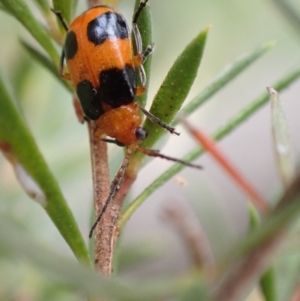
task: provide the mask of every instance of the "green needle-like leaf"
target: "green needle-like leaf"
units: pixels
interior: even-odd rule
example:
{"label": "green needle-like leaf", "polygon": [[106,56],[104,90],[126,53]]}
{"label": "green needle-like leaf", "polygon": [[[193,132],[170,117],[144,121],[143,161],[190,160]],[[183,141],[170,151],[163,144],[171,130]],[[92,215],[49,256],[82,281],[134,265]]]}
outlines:
{"label": "green needle-like leaf", "polygon": [[8,7],[4,6],[2,2],[0,2],[0,10],[1,10],[9,14],[12,14]]}
{"label": "green needle-like leaf", "polygon": [[[31,194],[34,198],[40,202],[70,247],[77,258],[89,264],[89,256],[83,239],[79,230],[76,222],[55,180],[38,149],[36,144],[25,123],[22,119],[10,97],[1,78],[0,79],[0,93],[1,97],[0,104],[0,147],[12,163],[16,171],[23,172],[20,174],[23,180],[18,179],[24,188],[24,185],[27,193]],[[28,180],[30,184],[30,189],[25,187],[29,186]]]}
{"label": "green needle-like leaf", "polygon": [[295,174],[295,163],[292,156],[292,148],[290,136],[289,129],[287,122],[282,105],[279,99],[278,93],[272,88],[268,88],[270,95],[271,104],[272,126],[274,145],[275,151],[277,158],[279,172],[283,183],[284,187],[288,186],[288,185]]}
{"label": "green needle-like leaf", "polygon": [[207,290],[198,283],[194,284],[192,287],[185,291],[179,300],[182,301],[188,301],[199,300],[208,301],[213,300],[208,296],[207,291]]}
{"label": "green needle-like leaf", "polygon": [[273,266],[272,266],[261,276],[260,281],[260,287],[265,299],[265,301],[275,301],[277,300],[276,287],[276,274],[275,270]]}
{"label": "green needle-like leaf", "polygon": [[[184,50],[179,56],[168,73],[155,97],[151,107],[150,112],[159,119],[168,124],[171,122],[178,111],[181,107],[189,92],[196,76],[202,57],[209,28],[208,27],[198,35]],[[146,120],[144,128],[148,131],[149,135],[142,145],[146,147],[151,147],[165,131],[164,129],[149,120]]]}
{"label": "green needle-like leaf", "polygon": [[59,56],[50,38],[50,36],[42,26],[33,15],[29,8],[23,0],[0,0],[0,1],[14,16],[32,35],[44,49],[49,55],[54,64],[57,65],[59,64]]}
{"label": "green needle-like leaf", "polygon": [[[209,27],[204,30],[188,45],[177,59],[168,73],[156,95],[151,107],[150,111],[155,117],[168,124],[171,122],[186,98],[196,77],[203,53]],[[144,127],[149,134],[149,135],[141,145],[142,147],[151,148],[166,130],[146,118]],[[129,174],[136,174],[141,165],[144,154],[140,152],[137,152],[132,156],[130,164],[127,170]]]}
{"label": "green needle-like leaf", "polygon": [[[127,207],[121,215],[119,221],[119,226],[122,228],[133,213],[150,195],[185,167],[180,164],[175,164],[154,181]],[[268,102],[269,98],[268,94],[264,93],[259,97],[252,102],[233,117],[223,126],[216,131],[212,136],[213,139],[217,141],[220,140],[235,129],[255,113],[264,105]],[[280,91],[284,89],[300,77],[300,66],[290,73],[281,80],[274,84],[274,88],[278,91]],[[182,159],[188,162],[194,160],[204,153],[203,148],[196,148],[188,154]]]}
{"label": "green needle-like leaf", "polygon": [[[264,295],[265,301],[275,301],[277,300],[276,279],[276,274],[273,265],[266,270],[260,278],[259,284],[263,295]],[[260,218],[258,213],[255,207],[250,203],[248,205],[249,218],[250,222],[250,230],[253,231],[259,227],[261,223],[260,222]]]}
{"label": "green needle-like leaf", "polygon": [[38,62],[44,67],[48,70],[49,70],[51,74],[53,74],[55,78],[57,78],[60,83],[64,86],[71,92],[73,92],[73,90],[66,80],[62,79],[62,78],[59,73],[58,70],[48,58],[43,54],[36,49],[34,48],[26,42],[25,41],[21,41],[22,46],[23,46],[28,53]]}
{"label": "green needle-like leaf", "polygon": [[[184,107],[181,109],[180,113],[186,116],[192,113],[197,109],[215,94],[219,91],[231,81],[237,77],[240,73],[250,66],[259,58],[274,46],[276,44],[272,41],[259,47],[252,52],[245,54],[239,58],[230,65],[224,68],[224,69],[207,87],[194,98]],[[178,122],[176,119],[172,124],[177,124]]]}
{"label": "green needle-like leaf", "polygon": [[249,223],[250,225],[250,230],[252,230],[256,228],[260,223],[260,218],[256,209],[250,201],[248,204]]}

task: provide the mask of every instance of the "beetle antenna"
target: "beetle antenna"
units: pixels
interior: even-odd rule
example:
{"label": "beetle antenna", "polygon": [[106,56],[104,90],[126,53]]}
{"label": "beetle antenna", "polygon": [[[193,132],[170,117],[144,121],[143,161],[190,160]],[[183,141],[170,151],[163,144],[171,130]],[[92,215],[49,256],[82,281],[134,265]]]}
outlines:
{"label": "beetle antenna", "polygon": [[186,161],[171,157],[165,155],[160,153],[158,150],[155,150],[143,148],[137,145],[136,147],[138,151],[139,151],[148,156],[153,157],[157,157],[175,162],[185,165],[190,167],[199,169],[203,169],[204,168],[200,165],[190,163]]}
{"label": "beetle antenna", "polygon": [[96,227],[101,220],[109,204],[112,200],[119,189],[122,181],[124,177],[125,172],[128,166],[130,157],[133,153],[133,149],[129,147],[127,147],[125,157],[113,181],[110,187],[110,192],[108,197],[105,202],[105,203],[100,212],[96,220],[92,226],[89,233],[89,238],[91,238]]}
{"label": "beetle antenna", "polygon": [[137,103],[137,104],[139,108],[149,120],[153,121],[152,122],[157,124],[161,127],[165,129],[171,133],[171,134],[175,134],[179,136],[181,134],[177,132],[176,133],[176,129],[168,125],[152,114]]}
{"label": "beetle antenna", "polygon": [[51,10],[57,17],[66,31],[68,31],[68,27],[66,22],[62,15],[61,11],[57,11],[52,8],[51,9]]}

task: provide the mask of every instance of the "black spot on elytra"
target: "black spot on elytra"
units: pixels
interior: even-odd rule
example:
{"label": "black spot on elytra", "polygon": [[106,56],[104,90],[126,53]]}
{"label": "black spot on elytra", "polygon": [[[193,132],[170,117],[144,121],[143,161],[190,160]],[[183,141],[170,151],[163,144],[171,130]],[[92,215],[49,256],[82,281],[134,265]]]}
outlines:
{"label": "black spot on elytra", "polygon": [[83,110],[85,115],[90,119],[95,120],[104,113],[102,107],[101,102],[99,99],[97,91],[92,85],[90,81],[86,80],[84,80],[77,85],[76,90],[79,99]]}
{"label": "black spot on elytra", "polygon": [[76,35],[73,31],[69,31],[66,36],[66,38],[64,48],[65,55],[67,60],[72,59],[75,55],[77,51],[78,47],[78,45]]}
{"label": "black spot on elytra", "polygon": [[134,100],[135,96],[136,86],[136,79],[135,68],[127,66],[123,69],[112,68],[107,70],[102,71],[99,75],[100,86],[98,90],[98,94],[101,100],[109,105],[113,108],[116,108],[130,103]]}
{"label": "black spot on elytra", "polygon": [[125,19],[122,15],[115,13],[111,12],[107,12],[98,16],[98,17],[89,22],[87,29],[87,34],[88,40],[95,44],[95,45],[99,45],[105,42],[109,38],[115,37],[116,38],[125,39],[129,38],[129,29]]}

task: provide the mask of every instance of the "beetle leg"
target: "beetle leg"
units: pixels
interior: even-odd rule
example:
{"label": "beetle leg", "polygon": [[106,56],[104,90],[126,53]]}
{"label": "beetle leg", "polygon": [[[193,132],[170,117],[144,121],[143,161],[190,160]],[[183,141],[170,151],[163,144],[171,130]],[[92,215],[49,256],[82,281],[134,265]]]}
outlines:
{"label": "beetle leg", "polygon": [[133,57],[133,64],[135,68],[139,68],[142,64],[144,64],[147,59],[152,53],[154,49],[155,45],[154,43],[150,43],[152,44],[148,45],[143,53],[139,53]]}
{"label": "beetle leg", "polygon": [[70,80],[69,81],[71,80],[70,75],[69,73],[64,73],[63,71],[61,72],[60,73],[61,77],[66,80]]}
{"label": "beetle leg", "polygon": [[143,51],[141,35],[139,29],[137,25],[137,22],[141,12],[145,7],[148,1],[149,0],[144,0],[146,1],[141,1],[138,8],[135,13],[133,17],[133,20],[132,29],[135,42],[137,54],[134,57],[133,61],[134,67],[138,69],[139,75],[141,81],[141,85],[136,89],[136,94],[137,96],[141,95],[145,92],[146,86],[146,75],[144,69],[142,65],[146,60],[148,56],[152,53],[154,47],[154,43],[152,43],[146,47],[146,48],[143,54]]}
{"label": "beetle leg", "polygon": [[137,96],[141,95],[145,92],[146,88],[146,76],[145,71],[142,65],[140,65],[140,67],[138,69],[141,82],[141,85],[136,88],[136,94]]}
{"label": "beetle leg", "polygon": [[129,163],[130,158],[134,151],[134,149],[130,147],[127,147],[125,157],[110,187],[110,191],[109,195],[104,204],[96,220],[92,226],[90,231],[89,234],[89,238],[91,238],[93,234],[93,232],[100,221],[108,206],[113,199],[115,195],[119,189],[125,174],[127,168]]}
{"label": "beetle leg", "polygon": [[66,22],[62,15],[61,11],[57,11],[52,8],[51,9],[51,10],[57,17],[66,31],[68,31],[68,27]]}
{"label": "beetle leg", "polygon": [[67,80],[71,80],[70,75],[69,73],[65,73],[63,69],[64,69],[64,66],[65,54],[64,50],[62,50],[61,57],[60,56],[60,61],[59,72],[61,77]]}
{"label": "beetle leg", "polygon": [[138,55],[142,56],[142,41],[139,29],[138,30],[137,22],[140,15],[140,14],[145,7],[148,1],[149,0],[144,0],[146,1],[141,1],[138,8],[134,14],[133,19],[132,25],[132,29],[135,40],[137,52]]}
{"label": "beetle leg", "polygon": [[151,44],[147,46],[143,54],[142,53],[143,58],[142,63],[145,63],[146,59],[147,61],[148,55],[149,57],[152,53],[154,49],[155,45],[156,44],[152,43]]}
{"label": "beetle leg", "polygon": [[[59,70],[61,77],[67,80],[71,80],[69,73],[64,73],[63,68],[64,68],[64,64],[65,56],[64,50],[63,49],[61,54],[60,61],[60,65]],[[61,13],[61,11],[57,11],[52,8],[51,7],[51,11],[55,14],[66,31],[68,31],[68,27],[66,22]]]}
{"label": "beetle leg", "polygon": [[150,44],[152,45],[148,45],[145,51],[142,55],[139,55],[135,56],[133,61],[134,67],[136,67],[138,69],[141,82],[141,86],[137,87],[136,90],[136,95],[139,96],[143,94],[145,92],[146,88],[146,76],[145,71],[142,64],[146,61],[147,57],[151,54],[154,48],[154,43]]}
{"label": "beetle leg", "polygon": [[145,1],[141,1],[139,4],[139,7],[138,8],[134,14],[133,19],[133,23],[137,23],[137,21],[139,17],[141,12],[145,7],[147,3],[150,0],[143,0]]}
{"label": "beetle leg", "polygon": [[96,127],[95,128],[95,137],[99,138],[101,141],[101,136],[104,134],[102,130],[100,128],[99,129],[95,123]]}

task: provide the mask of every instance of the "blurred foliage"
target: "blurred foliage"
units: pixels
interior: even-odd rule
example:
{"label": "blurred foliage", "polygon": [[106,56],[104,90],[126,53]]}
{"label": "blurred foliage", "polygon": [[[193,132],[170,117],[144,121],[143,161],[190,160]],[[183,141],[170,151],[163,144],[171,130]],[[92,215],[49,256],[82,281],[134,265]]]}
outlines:
{"label": "blurred foliage", "polygon": [[[57,42],[61,42],[64,35],[50,11],[50,3],[45,0],[26,1],[18,0],[0,0],[0,20],[1,52],[0,146],[3,152],[3,141],[13,145],[14,155],[45,191],[49,189],[49,198],[59,194],[62,202],[47,212],[54,223],[44,214],[44,210],[25,195],[15,177],[10,164],[1,155],[0,168],[0,300],[81,300],[87,295],[105,295],[117,300],[167,300],[171,296],[180,300],[211,299],[211,285],[218,283],[218,277],[211,279],[211,273],[193,270],[193,263],[186,264],[183,276],[166,266],[147,274],[147,269],[170,259],[177,248],[168,244],[168,239],[161,238],[161,243],[143,230],[142,235],[145,244],[120,245],[120,271],[112,281],[102,278],[74,260],[63,238],[68,242],[75,255],[88,261],[84,242],[77,228],[82,229],[83,237],[87,237],[92,199],[87,129],[77,122],[71,102],[71,86],[59,78],[57,70],[60,52]],[[268,3],[256,0],[249,3],[231,0],[225,2],[206,0],[188,2],[178,0],[150,1],[152,12],[153,39],[150,30],[150,9],[139,25],[147,45],[151,39],[157,44],[153,56],[148,99],[153,99],[163,81],[166,93],[163,98],[170,98],[174,83],[184,89],[182,100],[190,101],[182,110],[200,125],[200,119],[213,133],[213,138],[219,141],[241,125],[255,128],[255,135],[248,134],[249,156],[241,159],[266,177],[277,176],[274,167],[263,163],[264,158],[273,154],[266,146],[259,148],[258,138],[268,140],[271,135],[261,137],[262,123],[249,118],[270,100],[265,88],[272,83],[281,100],[294,97],[283,91],[300,77],[299,57],[300,7],[297,1],[278,0]],[[244,238],[242,244],[231,234],[244,226],[235,221],[218,228],[213,205],[208,209],[202,206],[201,210],[211,222],[204,227],[214,229],[216,234],[210,241],[221,241],[225,236],[230,248],[230,253],[245,257],[259,249],[267,239],[288,238],[262,279],[263,298],[268,301],[289,299],[298,281],[300,258],[298,252],[290,248],[295,242],[289,237],[299,232],[299,223],[295,223],[292,231],[288,232],[289,223],[297,219],[299,195],[294,179],[289,179],[296,187],[281,184],[279,175],[274,184],[263,183],[258,175],[252,179],[268,199],[277,200],[287,191],[295,193],[286,195],[287,203],[259,222],[255,221],[254,213],[249,217],[253,230],[238,233]],[[135,200],[123,213],[120,223],[123,227],[131,214],[161,186],[183,168],[176,164],[156,178],[151,173],[150,167],[146,166],[143,176],[150,181]],[[204,43],[194,59],[194,66],[188,59],[174,74],[171,83],[164,80],[179,54],[201,30],[211,23],[213,24],[202,58]],[[295,112],[298,119],[299,104],[290,100],[290,106],[284,101],[283,110],[289,108],[286,120],[273,121],[278,132],[290,124],[292,143],[299,140],[299,124],[290,112]],[[74,15],[88,8],[84,1],[53,1],[52,5],[63,12],[68,24]],[[189,143],[174,137],[177,142],[172,148],[180,156],[181,149],[187,153],[184,160],[194,160],[204,153],[198,146],[188,153]],[[197,183],[190,189],[195,192],[193,196],[201,206],[200,193],[208,188],[207,179],[201,182],[210,169],[207,165],[202,175],[191,173]],[[215,250],[223,258],[216,258],[215,268],[221,275],[228,255],[225,245],[223,251]],[[133,1],[123,0],[118,7],[129,20],[133,9]],[[135,231],[124,233],[134,235],[145,226],[143,222],[149,214],[145,213],[133,227]],[[278,43],[259,64],[252,64],[270,49],[273,43],[261,44],[274,39]],[[175,265],[187,259],[184,252],[170,264]],[[242,148],[245,142],[231,141],[233,150]],[[210,192],[201,198],[209,199],[215,196]],[[241,202],[241,214],[246,211],[245,202]],[[218,182],[212,182],[213,192],[217,191]],[[211,100],[199,113],[198,107]],[[256,152],[263,159],[257,164]],[[199,76],[195,78],[201,57]],[[160,115],[160,103],[154,112]],[[225,269],[231,269],[232,257]],[[161,230],[153,236],[164,235]],[[161,99],[165,105],[169,99]],[[225,209],[222,218],[229,213]],[[137,278],[140,284],[133,285]],[[147,70],[151,70],[149,59]],[[300,150],[298,144],[293,151]],[[241,53],[247,53],[237,60]],[[118,151],[111,146],[111,152]],[[251,288],[256,284],[249,282]],[[137,267],[142,266],[142,273]],[[151,143],[155,143],[159,135]]]}

